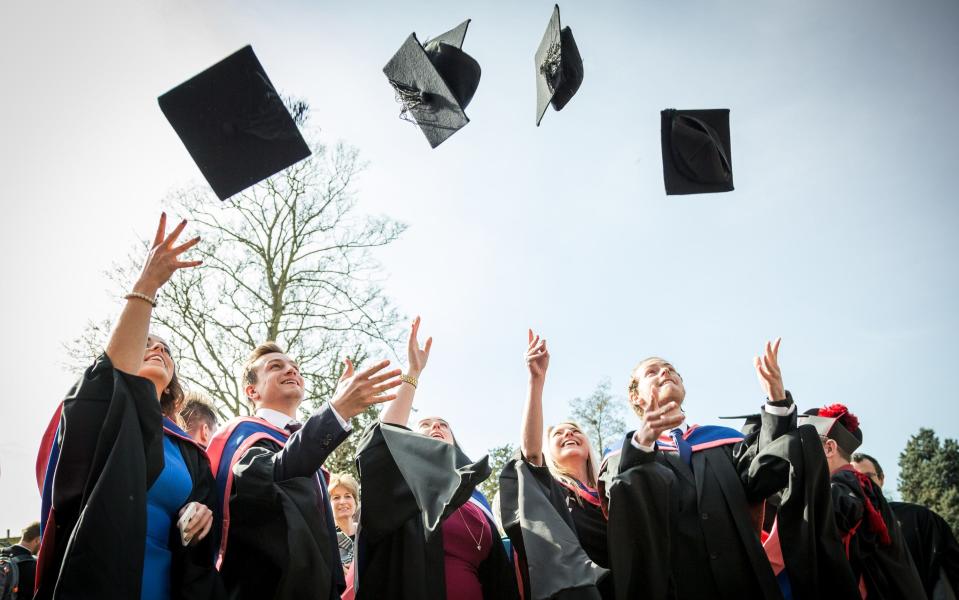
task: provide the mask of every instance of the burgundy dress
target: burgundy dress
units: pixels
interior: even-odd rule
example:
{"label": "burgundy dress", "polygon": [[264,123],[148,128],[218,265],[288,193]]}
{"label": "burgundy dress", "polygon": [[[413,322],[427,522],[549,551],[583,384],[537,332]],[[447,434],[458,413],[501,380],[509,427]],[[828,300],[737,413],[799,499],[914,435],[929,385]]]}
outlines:
{"label": "burgundy dress", "polygon": [[[472,503],[468,502],[444,520],[442,525],[443,541],[445,556],[445,580],[448,599],[467,600],[483,600],[483,591],[478,575],[479,564],[489,556],[494,540],[490,524],[483,512]],[[476,549],[478,539],[480,548]]]}

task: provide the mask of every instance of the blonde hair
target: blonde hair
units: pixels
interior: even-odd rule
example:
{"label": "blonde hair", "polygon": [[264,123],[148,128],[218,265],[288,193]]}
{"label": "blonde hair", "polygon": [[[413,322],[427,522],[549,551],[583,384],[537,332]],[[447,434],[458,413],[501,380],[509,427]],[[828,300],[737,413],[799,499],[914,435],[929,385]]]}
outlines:
{"label": "blonde hair", "polygon": [[588,451],[586,459],[587,482],[578,482],[574,475],[553,460],[550,442],[553,430],[563,425],[571,425],[583,433],[583,428],[573,420],[565,420],[549,427],[544,442],[545,447],[543,454],[545,463],[554,477],[568,485],[575,488],[578,483],[583,483],[591,488],[596,489],[599,467],[599,463],[588,437],[584,434]]}
{"label": "blonde hair", "polygon": [[332,474],[328,486],[328,492],[331,496],[333,491],[336,487],[342,487],[352,494],[353,498],[358,502],[359,500],[359,485],[356,479],[349,473],[339,473],[337,474]]}

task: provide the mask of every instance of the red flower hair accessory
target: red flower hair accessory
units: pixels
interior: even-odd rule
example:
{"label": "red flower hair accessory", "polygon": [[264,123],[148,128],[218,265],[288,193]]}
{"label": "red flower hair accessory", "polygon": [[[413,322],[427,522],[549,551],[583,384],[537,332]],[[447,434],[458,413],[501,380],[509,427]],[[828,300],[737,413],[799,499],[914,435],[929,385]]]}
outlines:
{"label": "red flower hair accessory", "polygon": [[836,418],[848,431],[853,432],[859,430],[859,420],[845,405],[837,403],[819,409],[818,416],[832,418]]}

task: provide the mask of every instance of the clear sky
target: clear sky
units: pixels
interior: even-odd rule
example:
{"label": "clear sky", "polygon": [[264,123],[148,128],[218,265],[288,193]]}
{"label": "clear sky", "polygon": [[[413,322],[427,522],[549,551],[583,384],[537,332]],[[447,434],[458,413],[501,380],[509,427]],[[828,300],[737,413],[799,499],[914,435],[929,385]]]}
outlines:
{"label": "clear sky", "polygon": [[[417,406],[448,418],[469,454],[517,439],[525,385],[525,330],[530,325],[547,337],[553,354],[546,394],[546,422],[566,416],[568,399],[587,394],[606,376],[622,394],[632,365],[650,353],[668,357],[684,374],[691,423],[756,410],[763,400],[750,362],[766,338],[784,337],[781,359],[786,384],[803,408],[844,401],[862,418],[867,450],[895,476],[897,457],[909,435],[928,425],[944,436],[959,437],[959,413],[950,375],[956,367],[959,202],[954,191],[959,157],[959,4],[951,0],[912,3],[886,0],[569,2],[561,6],[563,23],[572,27],[585,62],[585,83],[567,107],[536,126],[533,55],[553,7],[549,1],[467,2],[4,2],[0,8],[5,88],[0,103],[4,275],[0,309],[4,392],[0,410],[0,532],[40,516],[32,466],[41,430],[74,376],[62,369],[64,343],[116,309],[103,272],[153,227],[167,191],[201,179],[198,171],[158,108],[155,97],[250,42],[279,90],[308,98],[328,141],[343,140],[358,147],[370,165],[359,183],[361,209],[411,224],[401,241],[378,253],[389,276],[385,289],[405,314],[423,316],[423,333],[435,336],[432,360],[421,378]],[[434,151],[416,128],[402,121],[381,68],[413,30],[423,39],[442,32],[472,17],[464,48],[483,65],[482,82],[467,112],[472,122]],[[730,108],[735,192],[666,198],[662,181],[658,111],[667,108]]]}

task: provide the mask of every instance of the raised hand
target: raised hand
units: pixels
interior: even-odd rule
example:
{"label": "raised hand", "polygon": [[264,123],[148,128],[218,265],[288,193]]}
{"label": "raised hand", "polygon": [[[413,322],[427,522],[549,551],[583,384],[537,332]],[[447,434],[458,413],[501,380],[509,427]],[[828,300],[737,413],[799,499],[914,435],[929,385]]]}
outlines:
{"label": "raised hand", "polygon": [[401,372],[398,368],[384,373],[379,373],[390,364],[389,360],[382,361],[365,370],[356,372],[351,360],[345,359],[346,367],[340,378],[336,389],[330,402],[332,406],[340,416],[347,420],[361,413],[371,405],[396,399],[396,394],[383,393],[400,385],[402,381],[398,378]]}
{"label": "raised hand", "polygon": [[182,221],[167,236],[165,232],[166,224],[166,213],[162,213],[152,247],[148,255],[138,280],[134,287],[134,291],[154,296],[159,288],[168,281],[173,274],[179,269],[199,266],[203,261],[179,261],[179,256],[199,242],[200,238],[196,237],[180,245],[174,245],[177,239],[187,224],[187,219]]}
{"label": "raised hand", "polygon": [[525,358],[531,379],[538,380],[544,379],[549,363],[549,353],[546,344],[546,340],[541,338],[533,333],[531,329],[528,332],[528,346]]}
{"label": "raised hand", "polygon": [[635,436],[638,443],[643,446],[650,447],[655,443],[662,433],[669,431],[681,425],[685,419],[685,415],[678,409],[678,405],[674,402],[670,402],[662,406],[658,406],[658,401],[653,399],[644,415],[640,429],[636,432]]}
{"label": "raised hand", "polygon": [[417,379],[425,367],[429,357],[433,337],[429,337],[426,342],[424,348],[420,348],[418,343],[417,336],[421,320],[418,315],[413,322],[410,333],[408,343],[408,374]]}
{"label": "raised hand", "polygon": [[759,381],[761,387],[765,393],[768,401],[772,402],[786,399],[785,391],[780,368],[778,364],[778,352],[782,338],[778,338],[773,342],[766,342],[764,353],[762,357],[756,356],[753,361]]}

